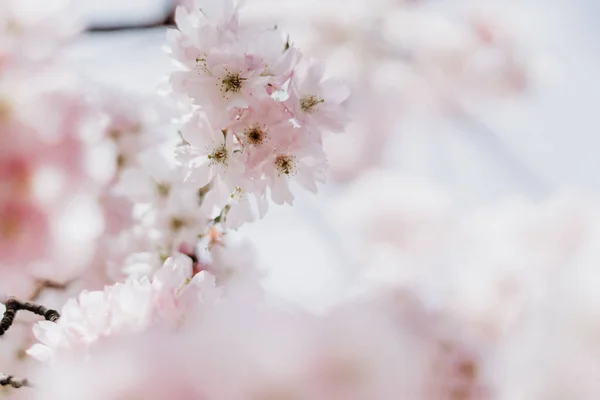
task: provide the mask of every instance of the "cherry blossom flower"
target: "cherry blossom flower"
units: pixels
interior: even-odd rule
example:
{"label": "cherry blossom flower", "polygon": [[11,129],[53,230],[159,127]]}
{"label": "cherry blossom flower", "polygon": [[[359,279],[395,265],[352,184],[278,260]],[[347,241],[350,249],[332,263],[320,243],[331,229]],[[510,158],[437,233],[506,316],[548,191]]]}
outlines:
{"label": "cherry blossom flower", "polygon": [[266,147],[273,146],[272,140],[278,136],[286,135],[286,132],[280,133],[276,131],[279,129],[285,129],[290,123],[290,116],[283,103],[277,101],[271,98],[268,98],[257,104],[255,108],[251,108],[242,114],[238,120],[231,124],[231,128],[239,140],[246,148],[245,153],[254,152],[258,149]]}
{"label": "cherry blossom flower", "polygon": [[270,77],[269,85],[276,89],[282,89],[283,84],[285,84],[291,76],[301,56],[300,52],[297,48],[290,46],[289,42],[284,39],[279,29],[276,27],[272,29],[266,29],[258,33],[256,38],[249,43],[249,53],[254,54],[259,58],[263,65],[262,76]]}
{"label": "cherry blossom flower", "polygon": [[240,227],[244,224],[264,217],[267,211],[269,206],[266,194],[266,181],[253,181],[241,186],[237,186],[235,190],[230,197],[231,199],[225,208],[227,208],[223,220],[223,226],[227,229],[235,229]]}
{"label": "cherry blossom flower", "polygon": [[235,107],[240,108],[247,107],[259,100],[268,96],[265,86],[268,82],[266,77],[261,76],[261,71],[256,61],[247,57],[243,54],[237,54],[219,53],[215,50],[208,55],[206,60],[198,59],[197,71],[174,72],[171,77],[175,90],[185,93],[198,105],[213,108],[217,113],[216,120],[220,122],[224,121],[228,111]]}
{"label": "cherry blossom flower", "polygon": [[230,233],[223,233],[213,229],[198,245],[199,257],[203,265],[202,270],[208,271],[215,278],[217,286],[222,287],[228,297],[246,296],[250,295],[257,298],[263,298],[264,292],[261,283],[264,274],[259,268],[255,251],[251,243],[235,236]]}
{"label": "cherry blossom flower", "polygon": [[305,189],[316,194],[317,188],[316,182],[324,183],[325,179],[326,157],[319,143],[314,142],[305,136],[302,136],[303,130],[293,127],[290,123],[285,135],[281,135],[272,153],[268,155],[261,167],[269,187],[271,198],[276,204],[293,204],[294,197],[290,189],[290,181],[295,181]]}
{"label": "cherry blossom flower", "polygon": [[182,137],[192,147],[192,153],[195,157],[189,179],[200,188],[210,183],[211,187],[209,192],[204,196],[202,208],[210,213],[213,206],[223,206],[236,187],[236,182],[244,172],[243,161],[240,154],[235,152],[233,134],[227,131],[214,128],[209,120],[196,113],[182,129]]}
{"label": "cherry blossom flower", "polygon": [[349,88],[343,83],[333,78],[324,79],[325,65],[315,60],[302,62],[295,71],[291,83],[289,105],[294,111],[294,117],[301,123],[313,129],[324,129],[334,132],[343,132],[348,121],[344,107],[344,103],[350,96]]}
{"label": "cherry blossom flower", "polygon": [[169,29],[167,32],[167,42],[169,45],[169,50],[174,58],[179,62],[191,70],[195,70],[200,60],[206,59],[208,52],[212,49],[233,43],[237,32],[227,29],[227,24],[220,24],[218,20],[212,23],[205,21],[205,14],[198,9],[194,9],[195,11],[190,12],[181,7],[177,7],[175,14],[175,21],[178,29]]}

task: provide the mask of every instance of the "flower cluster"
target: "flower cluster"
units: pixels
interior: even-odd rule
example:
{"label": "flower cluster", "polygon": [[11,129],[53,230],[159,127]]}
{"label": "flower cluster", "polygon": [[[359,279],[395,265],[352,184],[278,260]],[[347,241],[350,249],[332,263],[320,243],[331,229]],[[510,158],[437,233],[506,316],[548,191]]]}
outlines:
{"label": "flower cluster", "polygon": [[[325,78],[324,65],[314,60],[301,60],[300,52],[275,29],[241,24],[238,16],[240,4],[233,2],[200,1],[192,7],[178,7],[176,14],[177,29],[168,30],[169,51],[182,68],[170,75],[170,99],[178,107],[167,107],[163,101],[153,104],[128,97],[116,102],[114,94],[96,96],[101,110],[107,116],[105,134],[114,149],[116,165],[111,182],[103,197],[106,227],[105,236],[100,243],[112,278],[121,279],[124,274],[133,278],[157,269],[165,259],[180,252],[197,256],[199,241],[214,242],[216,237],[266,214],[270,197],[276,204],[291,203],[295,200],[289,185],[293,180],[313,193],[325,178],[326,158],[322,148],[322,137],[325,132],[341,132],[346,124],[345,103],[349,94],[345,85],[336,79]],[[141,272],[139,259],[145,262]]]}
{"label": "flower cluster", "polygon": [[39,322],[34,327],[34,334],[41,343],[33,346],[27,353],[39,360],[49,361],[57,351],[79,353],[105,337],[130,334],[145,331],[152,324],[180,326],[186,313],[197,313],[199,304],[215,301],[218,296],[214,280],[207,272],[193,273],[192,262],[187,256],[181,255],[176,259],[169,258],[162,267],[156,272],[151,280],[146,277],[138,280],[130,280],[107,287],[102,291],[84,291],[75,299],[69,300],[61,310],[61,318],[57,323],[46,321]]}
{"label": "flower cluster", "polygon": [[254,217],[254,211],[260,215],[265,214],[267,193],[276,204],[293,203],[294,197],[289,187],[293,180],[309,191],[316,192],[316,183],[324,180],[326,160],[322,147],[323,131],[342,132],[346,122],[344,105],[349,95],[347,87],[337,80],[324,78],[324,65],[314,60],[302,59],[299,51],[277,29],[243,25],[238,16],[239,3],[229,0],[223,2],[197,1],[191,9],[177,8],[176,19],[178,29],[169,32],[169,43],[173,57],[183,66],[183,70],[172,73],[170,81],[175,92],[190,99],[195,106],[180,132],[183,140],[181,156],[193,166],[189,179],[201,186],[210,185],[210,191],[203,200],[203,210],[209,214],[228,208],[230,226],[235,227]]}

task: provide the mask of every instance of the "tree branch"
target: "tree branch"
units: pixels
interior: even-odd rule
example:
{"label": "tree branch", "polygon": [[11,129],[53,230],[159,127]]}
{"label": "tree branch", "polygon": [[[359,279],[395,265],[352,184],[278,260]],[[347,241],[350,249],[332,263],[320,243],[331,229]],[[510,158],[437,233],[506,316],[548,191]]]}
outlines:
{"label": "tree branch", "polygon": [[26,379],[16,379],[12,376],[0,373],[0,386],[10,386],[17,389],[25,386],[26,387],[31,387],[31,386],[30,382]]}
{"label": "tree branch", "polygon": [[44,317],[46,320],[54,322],[61,316],[56,310],[48,309],[41,305],[27,301],[23,302],[14,298],[10,298],[5,304],[6,310],[0,323],[0,336],[2,336],[12,325],[17,312],[21,310],[25,310]]}
{"label": "tree branch", "polygon": [[[50,309],[35,303],[27,301],[21,301],[15,298],[10,298],[5,303],[6,309],[2,319],[0,322],[0,336],[2,336],[12,325],[18,311],[25,310],[44,317],[47,321],[55,322],[61,317],[57,310]],[[33,385],[26,379],[16,379],[10,375],[0,373],[0,386],[10,386],[16,389],[23,387],[29,387]]]}

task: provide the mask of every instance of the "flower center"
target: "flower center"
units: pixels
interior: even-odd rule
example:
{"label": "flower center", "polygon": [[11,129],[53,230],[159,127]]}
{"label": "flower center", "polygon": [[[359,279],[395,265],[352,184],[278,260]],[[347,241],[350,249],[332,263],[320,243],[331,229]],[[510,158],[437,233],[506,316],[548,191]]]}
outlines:
{"label": "flower center", "polygon": [[258,126],[255,125],[246,130],[246,132],[245,132],[248,143],[255,146],[260,145],[265,141],[266,137],[266,132]]}
{"label": "flower center", "polygon": [[159,196],[164,198],[168,196],[170,191],[170,185],[162,183],[158,183],[156,187],[156,190]]}
{"label": "flower center", "polygon": [[170,222],[170,227],[172,231],[176,232],[180,230],[184,227],[186,226],[186,222],[181,218],[177,217],[173,217]]}
{"label": "flower center", "polygon": [[241,200],[247,198],[247,192],[242,189],[241,187],[237,186],[236,186],[235,190],[231,193],[230,198],[232,199],[236,199]]}
{"label": "flower center", "polygon": [[237,93],[241,90],[245,78],[242,78],[239,73],[230,73],[228,72],[226,76],[222,80],[222,87],[221,91]]}
{"label": "flower center", "polygon": [[300,104],[301,110],[307,113],[311,113],[315,111],[316,111],[317,105],[321,103],[324,103],[324,99],[319,98],[313,95],[303,97],[300,101]]}
{"label": "flower center", "polygon": [[290,155],[278,155],[275,160],[275,165],[280,174],[284,174],[289,176],[289,175],[294,173],[296,161],[295,163],[295,157]]}
{"label": "flower center", "polygon": [[208,155],[208,159],[211,160],[211,163],[216,164],[216,163],[223,164],[227,165],[228,154],[224,144],[214,150],[211,154]]}

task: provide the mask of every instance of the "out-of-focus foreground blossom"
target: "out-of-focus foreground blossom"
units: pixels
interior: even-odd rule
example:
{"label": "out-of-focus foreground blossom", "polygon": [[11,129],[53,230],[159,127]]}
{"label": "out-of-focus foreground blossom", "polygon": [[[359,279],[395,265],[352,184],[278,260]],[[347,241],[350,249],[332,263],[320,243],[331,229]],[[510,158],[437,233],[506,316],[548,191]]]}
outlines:
{"label": "out-of-focus foreground blossom", "polygon": [[[158,398],[172,392],[187,398],[237,398],[360,399],[483,399],[550,398],[558,392],[562,398],[592,399],[599,394],[595,376],[597,316],[600,311],[593,270],[598,253],[600,213],[593,198],[568,192],[538,205],[521,199],[471,210],[459,210],[444,191],[393,175],[382,177],[381,173],[366,176],[356,183],[352,207],[356,219],[339,221],[341,229],[357,233],[357,257],[363,257],[365,270],[356,279],[361,291],[318,316],[262,297],[211,297],[214,287],[207,285],[192,289],[211,296],[196,298],[198,309],[186,308],[184,325],[163,321],[152,328],[107,330],[102,342],[91,336],[85,362],[63,349],[51,369],[39,369],[42,398],[121,398],[128,395]],[[48,341],[47,333],[64,328],[76,317],[78,326],[105,328],[110,320],[82,321],[82,314],[72,316],[65,306],[65,320],[55,326],[40,322],[40,339]],[[380,200],[372,187],[386,183],[398,188],[397,197]],[[61,341],[75,344],[84,330],[73,327],[66,340],[63,332],[53,338],[57,350]],[[110,314],[118,325],[123,310],[113,303]],[[336,198],[337,215],[345,215],[343,202]],[[148,319],[149,312],[139,312],[128,320]],[[147,280],[132,287],[153,286]]]}
{"label": "out-of-focus foreground blossom", "polygon": [[[425,182],[390,172],[375,170],[363,174],[343,197],[333,198],[328,214],[337,231],[342,232],[353,254],[364,266],[357,276],[358,292],[375,293],[390,291],[401,303],[412,304],[416,299],[428,316],[420,321],[439,321],[443,327],[443,341],[467,345],[474,362],[468,370],[488,392],[483,398],[504,399],[527,398],[551,398],[558,393],[560,398],[593,398],[599,394],[593,375],[597,372],[592,360],[598,360],[597,348],[588,339],[597,330],[598,299],[593,288],[597,283],[594,267],[598,256],[600,217],[596,196],[574,191],[558,193],[543,201],[535,202],[519,197],[475,208],[461,209],[450,194]],[[377,188],[386,186],[386,197],[380,197]]]}

